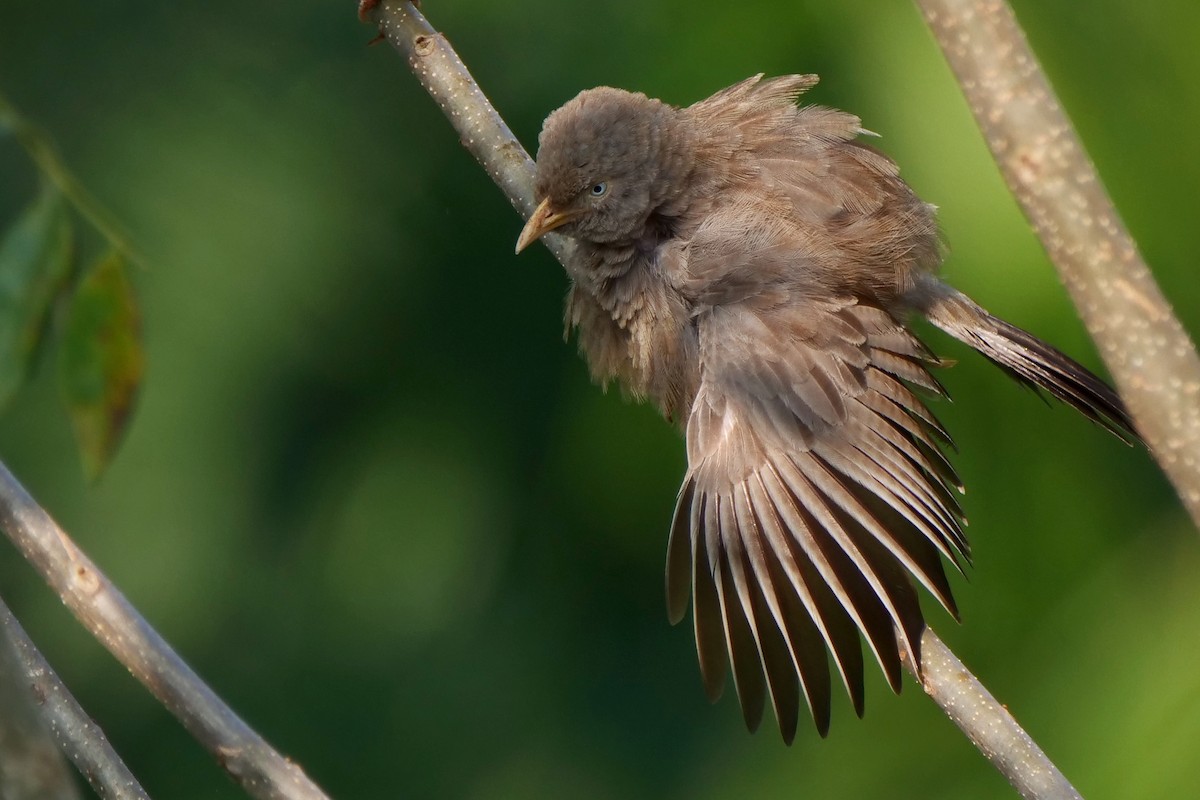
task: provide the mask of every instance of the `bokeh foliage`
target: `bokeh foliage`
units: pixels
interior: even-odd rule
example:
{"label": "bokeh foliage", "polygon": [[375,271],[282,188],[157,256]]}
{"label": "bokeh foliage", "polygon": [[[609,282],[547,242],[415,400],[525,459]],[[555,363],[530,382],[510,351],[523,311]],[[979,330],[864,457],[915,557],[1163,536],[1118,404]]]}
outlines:
{"label": "bokeh foliage", "polygon": [[[85,487],[57,401],[53,370],[42,369],[0,420],[0,456],[218,691],[336,797],[1012,797],[1011,791],[912,684],[896,699],[875,676],[862,722],[840,701],[829,740],[803,732],[788,750],[770,732],[747,736],[731,696],[709,709],[701,692],[689,630],[668,628],[660,593],[666,527],[684,461],[679,437],[651,411],[589,386],[585,368],[559,336],[563,273],[544,250],[511,256],[519,222],[391,51],[367,48],[351,2],[59,3],[51,13],[33,3],[0,5],[0,87],[53,134],[80,178],[130,229],[148,265],[133,272],[144,314],[148,379],[124,447],[98,487]],[[1149,459],[1061,408],[1048,409],[984,362],[930,331],[935,349],[962,362],[941,376],[957,401],[937,408],[958,442],[977,567],[956,585],[965,625],[933,612],[933,623],[1089,798],[1189,795],[1200,778],[1192,750],[1200,735],[1200,542]],[[1001,183],[936,47],[907,1],[520,3],[426,0],[426,8],[529,147],[545,114],[584,87],[608,83],[687,103],[752,73],[820,72],[811,100],[855,110],[925,198],[939,205],[951,251],[946,274],[987,307],[1098,368],[1098,361],[1057,280]],[[1021,1],[1015,6],[1126,220],[1189,330],[1200,331],[1195,212],[1200,163],[1185,136],[1200,126],[1200,5]],[[167,715],[89,639],[10,549],[0,560],[0,589],[155,797],[241,797]],[[0,140],[0,219],[13,219],[36,190],[38,177],[11,142]]]}

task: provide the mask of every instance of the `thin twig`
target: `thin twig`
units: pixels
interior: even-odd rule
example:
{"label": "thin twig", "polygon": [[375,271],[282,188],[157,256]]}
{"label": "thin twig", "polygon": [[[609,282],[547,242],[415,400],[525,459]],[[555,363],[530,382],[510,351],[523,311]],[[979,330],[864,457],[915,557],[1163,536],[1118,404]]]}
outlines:
{"label": "thin twig", "polygon": [[1135,419],[1138,429],[1200,528],[1200,362],[1194,346],[1159,289],[1117,213],[1079,139],[1031,49],[1013,13],[1004,0],[916,0],[963,90],[1004,178],[1056,266]]}
{"label": "thin twig", "polygon": [[56,744],[39,706],[29,689],[29,681],[10,627],[6,627],[4,634],[0,634],[0,798],[7,800],[80,800],[80,794],[69,764]]}
{"label": "thin twig", "polygon": [[[101,798],[119,800],[148,800],[148,796],[108,741],[103,732],[76,701],[33,643],[6,604],[0,598],[0,625],[15,657],[19,673],[6,677],[32,692],[32,697],[42,709],[42,717],[61,749],[71,760]],[[10,795],[0,793],[6,799]]]}
{"label": "thin twig", "polygon": [[215,756],[220,766],[253,797],[263,800],[324,800],[327,796],[293,763],[284,758],[242,720],[183,661],[96,566],[33,499],[0,462],[0,525],[85,627]]}
{"label": "thin twig", "polygon": [[[515,207],[525,216],[532,211],[533,164],[480,90],[444,36],[435,31],[411,2],[385,0],[371,13],[387,40],[404,56],[420,82],[435,99],[472,155],[483,165]],[[999,769],[1005,764],[1008,756],[1020,755],[1030,759],[1016,771],[1030,775],[1047,774],[1062,775],[1004,710],[928,628],[922,643],[929,641],[929,651],[922,654],[924,688]],[[1029,746],[999,748],[1007,757],[999,760],[988,749],[996,742],[998,729],[1015,742],[1018,737]],[[551,251],[563,261],[563,241],[551,242]],[[979,690],[967,694],[959,690],[965,679]],[[943,662],[925,669],[924,665],[931,655]],[[1078,796],[1067,794],[1029,795],[1053,798]],[[1020,788],[1015,778],[1005,773],[1011,782]]]}
{"label": "thin twig", "polygon": [[[483,93],[444,35],[434,29],[412,3],[386,0],[372,12],[384,36],[405,58],[414,75],[445,114],[465,147],[476,159],[523,218],[528,218],[535,206],[533,195],[534,162]],[[568,258],[573,247],[569,239],[555,234],[550,234],[541,238],[561,263]]]}
{"label": "thin twig", "polygon": [[980,751],[1024,798],[1043,800],[1081,800],[1081,795],[1003,706],[999,703],[932,630],[926,627],[921,639],[921,672],[918,676],[909,658],[905,658],[905,665],[929,695]]}

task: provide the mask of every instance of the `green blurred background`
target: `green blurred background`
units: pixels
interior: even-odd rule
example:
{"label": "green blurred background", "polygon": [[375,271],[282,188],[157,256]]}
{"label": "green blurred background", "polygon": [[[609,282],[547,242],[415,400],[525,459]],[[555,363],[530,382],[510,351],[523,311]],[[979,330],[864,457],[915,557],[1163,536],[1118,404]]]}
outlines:
{"label": "green blurred background", "polygon": [[[731,692],[713,709],[703,699],[689,628],[666,625],[661,585],[667,524],[684,462],[680,437],[653,412],[589,385],[585,366],[560,336],[565,276],[543,248],[512,256],[520,223],[389,47],[369,48],[352,2],[60,2],[0,4],[0,88],[54,135],[77,174],[129,227],[149,263],[134,275],[144,306],[149,375],[127,443],[98,487],[85,487],[50,369],[45,369],[0,422],[0,455],[199,672],[255,726],[337,798],[1011,797],[1014,793],[911,681],[897,698],[872,674],[864,721],[840,697],[828,741],[805,729],[789,750],[769,728],[747,736]],[[1089,798],[1190,796],[1200,784],[1200,541],[1152,461],[1063,408],[1048,408],[962,348],[931,332],[930,343],[961,364],[941,376],[958,401],[936,408],[958,441],[977,567],[956,584],[964,626],[931,609],[931,621]],[[426,13],[449,37],[521,139],[532,146],[544,115],[584,87],[610,83],[687,104],[752,73],[820,72],[812,100],[858,112],[925,198],[937,204],[952,250],[946,275],[985,305],[1099,369],[1099,362],[1058,281],[1000,181],[936,47],[910,2],[516,2],[427,0]],[[1021,0],[1016,8],[1132,232],[1189,330],[1200,331],[1197,282],[1200,97],[1200,4]],[[0,547],[0,589],[154,797],[242,797],[167,714],[77,626],[13,549]],[[36,176],[12,141],[0,139],[0,218],[10,219],[33,192]]]}

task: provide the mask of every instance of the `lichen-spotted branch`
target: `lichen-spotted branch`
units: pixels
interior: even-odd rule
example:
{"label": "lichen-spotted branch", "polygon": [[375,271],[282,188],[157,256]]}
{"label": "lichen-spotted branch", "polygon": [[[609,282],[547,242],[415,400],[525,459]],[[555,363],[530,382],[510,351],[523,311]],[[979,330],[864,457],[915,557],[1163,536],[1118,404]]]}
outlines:
{"label": "lichen-spotted branch", "polygon": [[327,800],[326,796],[304,773],[298,765],[279,754],[203,682],[111,582],[25,490],[4,465],[0,463],[0,526],[79,620],[183,725],[217,760],[227,773],[253,797],[263,800]]}
{"label": "lichen-spotted branch", "polygon": [[1196,525],[1200,528],[1200,356],[1163,295],[1118,214],[1080,140],[1033,53],[1010,7],[1002,0],[916,0],[954,72],[1004,178],[1055,265],[1151,451],[1180,496]]}

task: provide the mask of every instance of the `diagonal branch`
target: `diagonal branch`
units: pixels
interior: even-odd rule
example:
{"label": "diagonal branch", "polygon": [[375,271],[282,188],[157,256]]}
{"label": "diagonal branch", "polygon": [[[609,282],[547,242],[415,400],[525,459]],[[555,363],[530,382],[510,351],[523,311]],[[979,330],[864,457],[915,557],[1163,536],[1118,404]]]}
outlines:
{"label": "diagonal branch", "polygon": [[[42,711],[42,720],[61,748],[100,797],[109,800],[148,800],[148,796],[108,741],[102,730],[87,715],[30,639],[5,603],[0,598],[0,626],[7,641],[0,645],[11,652],[14,667],[20,674],[6,675],[1,682],[7,691],[9,686],[30,691]],[[66,797],[78,797],[68,776]],[[54,757],[61,762],[61,755],[51,744],[50,749]],[[0,773],[14,764],[0,764]],[[8,789],[4,781],[0,781],[0,790]],[[4,790],[0,792],[0,797],[10,797]]]}
{"label": "diagonal branch", "polygon": [[1195,522],[1200,527],[1200,362],[1194,346],[1159,289],[1120,218],[1012,12],[1004,0],[916,0],[958,80],[1004,178],[1049,254],[1135,419],[1138,428]]}
{"label": "diagonal branch", "polygon": [[[443,34],[434,29],[412,3],[371,0],[362,0],[360,7],[363,16],[376,16],[382,34],[405,58],[414,75],[446,115],[466,148],[476,159],[522,217],[527,218],[534,209],[533,183],[534,162],[483,93]],[[561,263],[566,259],[572,248],[571,241],[554,233],[541,238]]]}
{"label": "diagonal branch", "polygon": [[[364,0],[362,6],[367,16],[377,22],[385,38],[404,56],[416,77],[442,109],[470,154],[475,157],[524,217],[532,211],[533,162],[517,142],[442,34],[436,32],[411,2],[396,0]],[[928,627],[922,638],[922,667],[918,678],[925,690],[1023,796],[1066,800],[1079,796],[1058,770],[1009,714]],[[568,243],[558,236],[547,243],[554,254],[563,262]],[[908,670],[916,675],[918,671],[906,658]]]}
{"label": "diagonal branch", "polygon": [[261,800],[326,800],[326,795],[292,762],[283,757],[231,710],[172,649],[96,566],[24,489],[4,465],[0,463],[0,526],[73,612],[77,619],[212,753],[224,770],[252,796]]}
{"label": "diagonal branch", "polygon": [[[980,751],[1024,798],[1042,800],[1081,800],[1081,795],[1027,733],[928,626],[921,637],[921,675],[916,678],[927,693]],[[915,675],[911,664],[906,657],[905,666]]]}

